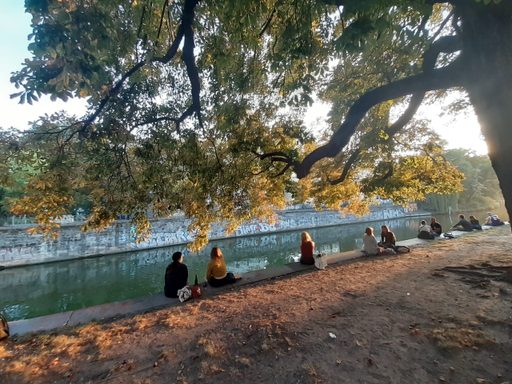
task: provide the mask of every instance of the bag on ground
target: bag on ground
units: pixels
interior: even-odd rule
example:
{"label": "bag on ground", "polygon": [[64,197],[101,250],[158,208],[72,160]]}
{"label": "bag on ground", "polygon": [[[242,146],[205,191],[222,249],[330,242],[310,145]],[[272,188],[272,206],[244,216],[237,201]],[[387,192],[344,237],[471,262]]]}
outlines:
{"label": "bag on ground", "polygon": [[196,299],[201,297],[202,291],[201,293],[201,288],[198,282],[198,278],[196,274],[195,278],[195,282],[191,289],[191,292],[192,298]]}
{"label": "bag on ground", "polygon": [[177,291],[178,297],[180,301],[180,302],[184,302],[192,298],[192,294],[191,289],[187,286],[184,287]]}
{"label": "bag on ground", "polygon": [[314,256],[314,264],[316,268],[322,270],[326,268],[327,266],[327,262],[325,258],[325,255],[321,254],[318,254]]}

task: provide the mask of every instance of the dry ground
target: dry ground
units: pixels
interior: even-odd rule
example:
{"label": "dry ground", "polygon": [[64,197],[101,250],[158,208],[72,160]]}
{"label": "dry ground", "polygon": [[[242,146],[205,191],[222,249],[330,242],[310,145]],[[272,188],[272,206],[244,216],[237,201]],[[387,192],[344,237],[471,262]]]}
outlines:
{"label": "dry ground", "polygon": [[[82,327],[34,336],[26,336],[0,343],[0,383],[88,382],[93,383],[359,383],[512,383],[512,269],[491,267],[512,265],[512,237],[508,226],[415,248],[408,254],[377,258],[362,258],[345,264],[329,266],[325,271],[313,271],[243,287],[236,287],[215,297],[205,298],[174,307],[102,324],[93,323]],[[442,269],[469,265],[481,268]]]}

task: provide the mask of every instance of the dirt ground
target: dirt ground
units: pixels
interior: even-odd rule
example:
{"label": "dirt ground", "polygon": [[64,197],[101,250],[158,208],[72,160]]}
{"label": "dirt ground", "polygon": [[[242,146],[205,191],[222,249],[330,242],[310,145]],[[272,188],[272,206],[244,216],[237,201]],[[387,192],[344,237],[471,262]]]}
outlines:
{"label": "dirt ground", "polygon": [[413,248],[411,253],[396,256],[365,258],[330,266],[324,271],[313,270],[248,286],[234,288],[219,295],[190,302],[178,306],[101,324],[95,323],[81,327],[0,342],[0,383],[104,383],[363,383],[512,383],[512,237],[508,226]]}

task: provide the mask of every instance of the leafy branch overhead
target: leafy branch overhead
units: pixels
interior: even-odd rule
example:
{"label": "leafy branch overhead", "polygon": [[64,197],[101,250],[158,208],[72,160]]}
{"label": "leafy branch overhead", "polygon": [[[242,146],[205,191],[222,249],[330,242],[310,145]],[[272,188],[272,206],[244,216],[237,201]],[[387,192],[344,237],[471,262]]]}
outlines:
{"label": "leafy branch overhead", "polygon": [[[190,229],[196,233],[196,247],[206,244],[210,223],[226,220],[230,228],[253,217],[272,218],[272,208],[284,207],[286,191],[299,201],[312,200],[316,205],[363,212],[373,197],[391,198],[402,203],[439,191],[449,193],[460,189],[462,175],[442,158],[442,141],[413,116],[423,101],[434,100],[448,88],[464,89],[484,125],[493,163],[506,196],[508,171],[501,156],[510,154],[499,122],[491,117],[511,111],[504,86],[507,55],[511,43],[505,39],[503,45],[488,43],[498,36],[509,36],[510,1],[493,2],[461,1],[253,0],[167,1],[119,0],[107,2],[92,0],[26,0],[26,9],[32,15],[31,56],[11,78],[21,92],[13,96],[30,103],[45,94],[53,98],[84,97],[90,112],[79,120],[62,115],[46,116],[27,133],[19,136],[19,144],[27,151],[43,153],[49,170],[36,176],[17,212],[56,218],[64,205],[71,207],[78,191],[89,199],[91,211],[86,228],[103,228],[122,214],[130,214],[143,235],[149,231],[148,215],[166,216],[180,210],[194,219]],[[325,132],[304,125],[303,116],[318,97],[332,106]],[[44,204],[41,185],[53,185],[48,190],[70,198],[63,204]],[[497,113],[486,101],[492,87],[497,91]],[[484,69],[489,75],[484,83],[479,80]]]}

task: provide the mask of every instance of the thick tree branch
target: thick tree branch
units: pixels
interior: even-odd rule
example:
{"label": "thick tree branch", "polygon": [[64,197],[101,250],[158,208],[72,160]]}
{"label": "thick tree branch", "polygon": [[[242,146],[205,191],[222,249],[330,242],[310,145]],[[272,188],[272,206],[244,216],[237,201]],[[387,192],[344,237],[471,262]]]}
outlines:
{"label": "thick tree branch", "polygon": [[437,38],[444,28],[449,20],[454,16],[454,11],[452,10],[442,22],[435,33],[433,34],[432,39],[433,40],[435,40]]}
{"label": "thick tree branch", "polygon": [[[83,133],[102,113],[111,99],[117,95],[122,89],[127,79],[128,79],[147,64],[159,62],[165,64],[171,61],[175,56],[183,38],[185,35],[184,57],[186,46],[189,51],[192,45],[192,56],[194,48],[192,26],[195,14],[194,11],[200,0],[186,0],[183,8],[183,12],[180,24],[177,30],[176,36],[173,42],[169,47],[165,55],[159,57],[147,58],[137,63],[129,70],[112,86],[107,95],[102,99],[94,112],[82,122],[83,124],[80,130]],[[193,104],[196,111],[199,111],[199,107],[194,103],[199,102],[199,80],[195,78],[193,73],[189,69],[189,64],[190,58],[186,59],[183,60],[187,63],[187,72],[191,82],[193,94]],[[186,110],[182,116],[187,117],[193,113],[186,114]],[[194,90],[197,95],[197,100],[194,100]],[[189,37],[187,45],[187,38],[186,33]],[[192,60],[195,66],[194,57]],[[189,40],[192,36],[192,41]]]}
{"label": "thick tree branch", "polygon": [[[192,22],[194,18],[194,9],[193,7],[187,15],[187,18],[190,18],[190,22],[185,23],[184,32],[185,37],[183,51],[183,60],[185,63],[188,77],[190,81],[192,97],[191,113],[195,112],[198,118],[200,125],[202,125],[201,116],[200,90],[201,88],[198,70],[195,60],[194,50],[195,46],[194,39],[194,34],[192,26]],[[195,0],[196,4],[197,0]]]}
{"label": "thick tree branch", "polygon": [[[422,67],[423,74],[433,72],[438,57],[441,52],[454,52],[460,49],[460,39],[455,36],[444,36],[433,43],[429,49],[425,52]],[[413,94],[407,108],[401,116],[390,126],[385,130],[389,137],[392,137],[406,125],[412,118],[417,111],[425,96],[426,92],[419,92]],[[361,149],[357,148],[346,161],[340,177],[329,182],[332,184],[337,184],[344,181],[353,165],[358,161],[361,153]]]}
{"label": "thick tree branch", "polygon": [[303,178],[308,174],[314,164],[323,158],[336,156],[345,146],[349,141],[361,121],[369,110],[376,105],[382,102],[413,94],[422,93],[433,90],[448,88],[461,85],[459,66],[459,61],[456,61],[448,66],[440,69],[436,69],[396,81],[369,91],[359,98],[351,107],[343,123],[333,135],[328,143],[319,147],[306,156],[301,163],[295,163],[293,168],[298,178]]}

